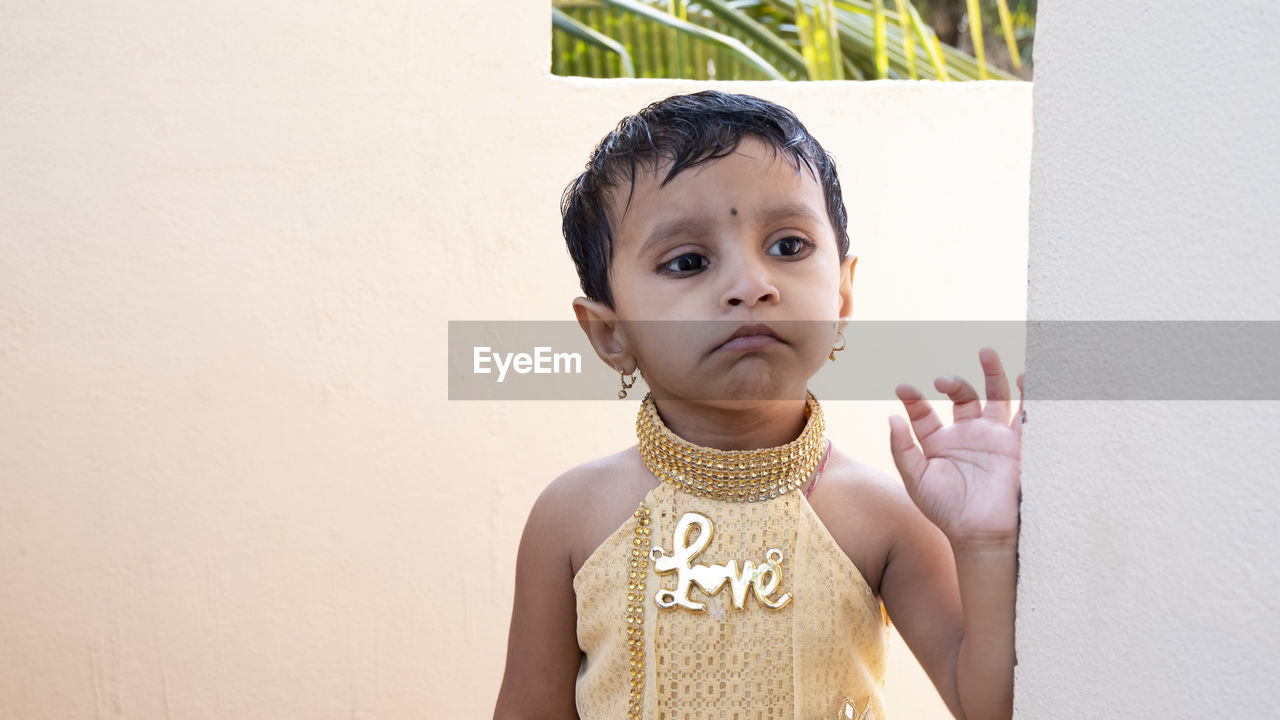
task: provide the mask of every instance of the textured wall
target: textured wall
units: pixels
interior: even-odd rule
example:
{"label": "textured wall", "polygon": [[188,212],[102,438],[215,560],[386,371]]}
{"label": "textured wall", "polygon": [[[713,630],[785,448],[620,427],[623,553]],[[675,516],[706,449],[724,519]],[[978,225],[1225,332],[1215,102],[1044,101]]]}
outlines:
{"label": "textured wall", "polygon": [[[214,3],[123,1],[106,4],[10,4],[0,11],[0,718],[470,718],[491,713],[504,657],[517,540],[532,499],[563,468],[631,444],[635,406],[602,386],[600,403],[449,403],[444,371],[448,319],[568,319],[577,281],[559,234],[557,200],[594,142],[624,114],[693,83],[602,83],[549,78],[547,3],[315,3],[289,8],[242,0]],[[1025,314],[1027,176],[1030,159],[1030,85],[735,85],[791,105],[840,160],[859,265],[855,295],[858,318],[1021,319]],[[827,415],[834,442],[891,472],[885,403],[831,402]],[[890,700],[908,718],[939,713],[898,644]],[[478,43],[459,30],[477,27],[496,35]],[[1002,348],[1018,368],[1023,348]]]}
{"label": "textured wall", "polygon": [[[1280,662],[1280,566],[1275,562],[1280,533],[1280,452],[1274,438],[1280,410],[1275,402],[1031,402],[1025,439],[1022,571],[1019,600],[1017,706],[1022,716],[1048,719],[1097,714],[1123,718],[1280,717],[1274,670]],[[1033,319],[1255,320],[1280,318],[1280,248],[1275,241],[1280,219],[1280,137],[1277,132],[1280,14],[1273,4],[1254,0],[1233,6],[1228,23],[1218,8],[1184,0],[1155,4],[1086,1],[1041,4],[1036,44],[1035,126],[1032,180],[1029,316]],[[1028,393],[1035,398],[1037,377],[1105,384],[1116,379],[1048,352],[1050,337],[1033,334],[1028,337]],[[1211,378],[1232,347],[1211,347],[1188,359],[1187,378]],[[1141,371],[1142,357],[1120,363]]]}

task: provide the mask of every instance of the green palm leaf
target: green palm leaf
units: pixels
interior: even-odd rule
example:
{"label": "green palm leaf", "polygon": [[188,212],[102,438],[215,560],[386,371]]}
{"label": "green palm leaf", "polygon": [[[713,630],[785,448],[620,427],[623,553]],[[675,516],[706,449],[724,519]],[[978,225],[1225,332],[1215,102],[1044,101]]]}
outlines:
{"label": "green palm leaf", "polygon": [[966,0],[967,4],[971,38],[974,46],[978,67],[979,79],[987,79],[987,69],[985,59],[984,43],[982,27],[981,12],[978,0]]}
{"label": "green palm leaf", "polygon": [[642,17],[683,34],[723,48],[729,51],[742,61],[753,65],[771,79],[782,80],[786,79],[776,68],[737,39],[715,32],[662,12],[637,0],[602,0],[606,4]]}
{"label": "green palm leaf", "polygon": [[[923,22],[912,0],[895,0],[891,9],[883,0],[553,0],[553,73],[584,74],[600,77],[678,77],[695,79],[772,80],[898,78],[945,80],[1018,79],[1012,75],[986,63],[980,39],[975,35],[976,58],[940,42],[936,33]],[[1007,0],[997,0],[1010,54],[1018,55],[1009,30]],[[971,10],[971,29],[980,34],[980,22]],[[979,0],[965,0],[975,6]]]}
{"label": "green palm leaf", "polygon": [[795,21],[810,80],[837,80],[843,78],[842,54],[840,48],[840,38],[837,27],[834,8],[830,0],[815,0],[811,5],[797,4],[795,11]]}
{"label": "green palm leaf", "polygon": [[1007,0],[997,0],[997,5],[998,13],[1001,24],[1003,36],[1010,55],[1010,59],[1014,68],[1021,68],[1022,65],[1018,48],[1015,38],[1011,16],[1008,5]]}
{"label": "green palm leaf", "polygon": [[[798,72],[804,72],[806,68],[805,60],[802,55],[748,13],[743,11],[744,3],[738,3],[734,6],[719,0],[699,0],[698,4],[719,19],[737,30],[747,37],[748,41],[765,48],[780,58]],[[757,2],[752,5],[762,5]]]}
{"label": "green palm leaf", "polygon": [[613,52],[618,56],[621,66],[622,76],[630,78],[635,78],[634,66],[630,54],[623,45],[601,32],[574,19],[557,8],[552,8],[553,27],[564,31],[573,36],[591,44]]}

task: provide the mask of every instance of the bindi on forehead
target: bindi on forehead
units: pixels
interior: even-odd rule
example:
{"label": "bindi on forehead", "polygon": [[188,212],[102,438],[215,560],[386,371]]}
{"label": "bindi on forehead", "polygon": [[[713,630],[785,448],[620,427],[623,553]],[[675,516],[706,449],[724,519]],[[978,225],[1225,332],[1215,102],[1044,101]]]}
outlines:
{"label": "bindi on forehead", "polygon": [[731,215],[735,216],[738,215],[738,212],[736,208],[731,208]]}

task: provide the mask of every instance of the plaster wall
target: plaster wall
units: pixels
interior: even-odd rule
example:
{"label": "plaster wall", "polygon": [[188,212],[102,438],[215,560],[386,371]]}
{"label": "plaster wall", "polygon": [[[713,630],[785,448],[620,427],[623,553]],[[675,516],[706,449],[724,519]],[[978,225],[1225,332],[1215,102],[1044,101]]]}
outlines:
{"label": "plaster wall", "polygon": [[[1023,455],[1024,494],[1018,617],[1017,708],[1027,718],[1065,718],[1094,713],[1127,718],[1274,717],[1280,714],[1274,671],[1280,661],[1280,566],[1275,561],[1280,532],[1280,451],[1274,439],[1280,408],[1274,400],[1037,402],[1036,377],[1105,386],[1123,370],[1141,373],[1144,358],[1119,358],[1105,371],[1053,354],[1051,331],[1028,333],[1028,414]],[[1280,249],[1274,241],[1280,220],[1280,136],[1277,132],[1280,13],[1269,3],[1254,1],[1233,5],[1229,23],[1211,7],[1184,0],[1156,4],[1085,1],[1039,5],[1032,175],[1029,317],[1034,320],[1274,320],[1280,317]],[[1186,359],[1185,380],[1215,378],[1236,348],[1208,346]]]}

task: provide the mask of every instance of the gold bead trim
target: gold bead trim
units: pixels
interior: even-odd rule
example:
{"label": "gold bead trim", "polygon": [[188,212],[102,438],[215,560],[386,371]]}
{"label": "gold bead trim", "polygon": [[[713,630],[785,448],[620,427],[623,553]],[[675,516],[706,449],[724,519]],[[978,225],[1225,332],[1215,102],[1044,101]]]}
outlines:
{"label": "gold bead trim", "polygon": [[788,443],[774,447],[749,450],[724,450],[697,445],[684,440],[669,429],[658,414],[651,392],[646,394],[637,416],[636,427],[639,451],[646,464],[658,479],[695,495],[728,501],[749,502],[768,500],[799,488],[815,469],[821,459],[825,436],[825,422],[821,407],[814,395],[806,390],[806,425],[799,437]]}
{"label": "gold bead trim", "polygon": [[643,685],[644,681],[644,642],[643,637],[645,584],[649,563],[650,509],[643,502],[634,514],[637,524],[634,533],[630,564],[626,621],[630,659],[630,693],[628,717],[633,720],[642,718]]}

